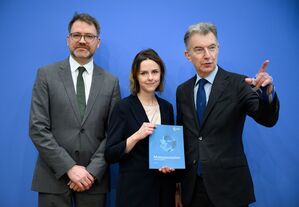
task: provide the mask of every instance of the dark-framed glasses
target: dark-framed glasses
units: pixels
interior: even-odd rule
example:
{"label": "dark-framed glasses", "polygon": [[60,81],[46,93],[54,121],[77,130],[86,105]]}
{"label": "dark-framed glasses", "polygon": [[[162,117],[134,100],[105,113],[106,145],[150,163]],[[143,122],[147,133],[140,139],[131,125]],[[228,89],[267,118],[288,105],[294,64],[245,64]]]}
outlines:
{"label": "dark-framed glasses", "polygon": [[82,37],[83,37],[86,42],[89,43],[93,42],[98,36],[97,35],[89,34],[90,33],[85,34],[77,33],[70,33],[69,35],[73,41],[78,42],[80,41]]}

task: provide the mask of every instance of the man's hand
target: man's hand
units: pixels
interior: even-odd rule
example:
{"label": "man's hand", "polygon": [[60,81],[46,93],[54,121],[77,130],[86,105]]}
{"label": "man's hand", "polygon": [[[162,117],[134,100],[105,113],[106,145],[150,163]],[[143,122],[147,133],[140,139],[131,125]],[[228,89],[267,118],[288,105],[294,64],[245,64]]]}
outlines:
{"label": "man's hand", "polygon": [[70,189],[72,189],[74,191],[78,192],[82,192],[85,190],[81,188],[77,185],[71,181],[69,181],[68,185]]}
{"label": "man's hand", "polygon": [[175,200],[175,207],[183,207],[181,193],[181,188],[180,183],[176,183],[176,187]]}
{"label": "man's hand", "polygon": [[269,60],[265,60],[261,67],[260,68],[255,78],[247,78],[246,77],[245,82],[251,85],[255,86],[254,89],[256,91],[262,87],[267,87],[267,94],[271,94],[273,90],[273,80],[271,76],[266,72],[266,68],[269,63]]}
{"label": "man's hand", "polygon": [[80,192],[90,189],[92,185],[94,182],[94,177],[87,171],[85,167],[77,165],[74,165],[67,173],[68,176],[70,180],[69,184],[68,182],[69,187],[75,191]]}

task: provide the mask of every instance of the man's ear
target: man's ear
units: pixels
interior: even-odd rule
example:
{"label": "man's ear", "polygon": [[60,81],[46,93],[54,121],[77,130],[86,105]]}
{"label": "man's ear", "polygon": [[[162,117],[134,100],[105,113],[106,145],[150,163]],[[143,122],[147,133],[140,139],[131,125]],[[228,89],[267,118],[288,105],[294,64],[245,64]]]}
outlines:
{"label": "man's ear", "polygon": [[68,35],[66,39],[67,45],[68,47],[69,45],[69,37]]}
{"label": "man's ear", "polygon": [[188,50],[185,50],[184,53],[185,57],[190,61],[192,60],[190,60],[191,58]]}
{"label": "man's ear", "polygon": [[101,39],[99,37],[98,40],[97,48],[99,48],[101,41]]}

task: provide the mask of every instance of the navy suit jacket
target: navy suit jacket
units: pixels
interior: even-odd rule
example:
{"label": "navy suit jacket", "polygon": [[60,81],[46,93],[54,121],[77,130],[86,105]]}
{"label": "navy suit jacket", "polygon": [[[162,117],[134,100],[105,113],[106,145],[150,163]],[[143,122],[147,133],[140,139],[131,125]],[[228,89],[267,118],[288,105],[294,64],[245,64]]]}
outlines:
{"label": "navy suit jacket", "polygon": [[[126,139],[138,130],[144,122],[149,122],[149,121],[142,105],[137,96],[130,95],[129,97],[125,98],[116,104],[112,113],[109,124],[105,155],[106,160],[111,163],[119,162],[119,175],[116,200],[116,206],[120,206],[137,207],[141,206],[146,207],[160,206],[167,207],[174,207],[175,184],[174,175],[170,174],[165,175],[156,170],[149,170],[149,152],[148,145],[149,139],[148,137],[138,142],[129,153],[125,153],[126,143]],[[159,104],[161,116],[161,124],[165,124],[172,125],[174,122],[172,105],[168,102],[156,96]]]}
{"label": "navy suit jacket", "polygon": [[252,180],[243,147],[242,136],[245,120],[247,115],[251,116],[255,121],[265,126],[270,127],[278,121],[279,103],[276,93],[271,104],[263,102],[257,93],[244,81],[245,76],[228,72],[219,67],[211,91],[201,126],[199,125],[194,102],[194,88],[196,76],[180,85],[177,89],[177,124],[184,126],[184,134],[186,161],[186,170],[182,180],[182,197],[184,205],[188,205],[191,201],[196,181],[197,176],[196,172],[198,160],[200,160],[202,167],[202,176],[208,195],[215,206],[220,207],[227,207],[247,205],[255,200]]}

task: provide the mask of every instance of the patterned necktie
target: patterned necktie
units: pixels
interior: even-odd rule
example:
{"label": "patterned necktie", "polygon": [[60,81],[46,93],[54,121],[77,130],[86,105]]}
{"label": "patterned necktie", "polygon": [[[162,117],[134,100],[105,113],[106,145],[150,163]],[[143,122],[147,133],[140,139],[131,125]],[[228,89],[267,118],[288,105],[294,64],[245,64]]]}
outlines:
{"label": "patterned necktie", "polygon": [[82,75],[85,70],[85,68],[83,67],[78,67],[78,71],[79,71],[77,78],[77,83],[76,87],[77,91],[77,99],[80,113],[81,117],[82,120],[85,112],[86,105],[85,90],[85,89],[83,77]]}
{"label": "patterned necktie", "polygon": [[[204,86],[208,81],[205,79],[200,79],[197,84],[199,85],[198,87],[196,103],[197,108],[197,112],[198,118],[200,125],[202,125],[203,117],[206,106],[206,95],[205,91]],[[201,164],[199,160],[198,159],[197,171],[197,175],[200,176],[201,174]]]}

